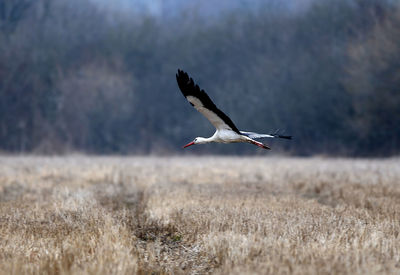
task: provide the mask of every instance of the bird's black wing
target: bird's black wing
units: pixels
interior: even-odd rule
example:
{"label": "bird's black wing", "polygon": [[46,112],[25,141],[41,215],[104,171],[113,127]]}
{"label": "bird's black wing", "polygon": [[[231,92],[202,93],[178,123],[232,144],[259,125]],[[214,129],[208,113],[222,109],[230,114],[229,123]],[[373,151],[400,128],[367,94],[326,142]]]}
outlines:
{"label": "bird's black wing", "polygon": [[199,86],[194,83],[193,79],[189,77],[187,73],[182,71],[178,69],[178,73],[176,75],[177,82],[180,89],[182,93],[193,107],[197,109],[201,113],[218,129],[222,129],[231,130],[239,134],[241,134],[230,118],[219,109],[217,107],[212,101],[205,91],[199,88]]}

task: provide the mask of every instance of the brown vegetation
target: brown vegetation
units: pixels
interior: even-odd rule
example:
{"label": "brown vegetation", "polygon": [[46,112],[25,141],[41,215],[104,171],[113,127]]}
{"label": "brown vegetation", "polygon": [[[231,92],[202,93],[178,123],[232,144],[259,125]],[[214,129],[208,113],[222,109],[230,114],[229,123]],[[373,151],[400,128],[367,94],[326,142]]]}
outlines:
{"label": "brown vegetation", "polygon": [[294,274],[324,274],[329,273],[352,274],[400,273],[400,267],[400,164],[398,159],[374,160],[267,158],[224,158],[220,157],[184,158],[151,158],[77,157],[59,158],[19,157],[0,157],[0,269],[2,274],[66,274],[70,273],[89,274],[117,274],[148,273],[156,274],[205,273],[241,274],[245,273]]}

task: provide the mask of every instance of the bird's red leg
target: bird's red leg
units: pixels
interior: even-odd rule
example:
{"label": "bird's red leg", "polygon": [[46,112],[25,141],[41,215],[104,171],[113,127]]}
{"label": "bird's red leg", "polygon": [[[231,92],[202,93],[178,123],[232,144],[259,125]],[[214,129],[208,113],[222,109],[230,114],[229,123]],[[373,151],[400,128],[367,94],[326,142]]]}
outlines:
{"label": "bird's red leg", "polygon": [[255,145],[257,145],[257,146],[262,148],[265,149],[270,149],[270,147],[267,147],[269,146],[263,144],[263,143],[255,141],[256,140],[251,140],[250,142]]}

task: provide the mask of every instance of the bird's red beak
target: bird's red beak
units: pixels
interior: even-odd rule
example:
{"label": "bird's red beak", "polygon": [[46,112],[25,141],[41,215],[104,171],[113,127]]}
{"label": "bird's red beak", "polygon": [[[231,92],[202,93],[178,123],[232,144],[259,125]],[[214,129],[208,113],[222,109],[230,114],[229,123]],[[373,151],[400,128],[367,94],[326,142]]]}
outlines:
{"label": "bird's red beak", "polygon": [[188,147],[195,144],[194,143],[194,142],[193,141],[189,143],[186,145],[182,147],[184,148]]}

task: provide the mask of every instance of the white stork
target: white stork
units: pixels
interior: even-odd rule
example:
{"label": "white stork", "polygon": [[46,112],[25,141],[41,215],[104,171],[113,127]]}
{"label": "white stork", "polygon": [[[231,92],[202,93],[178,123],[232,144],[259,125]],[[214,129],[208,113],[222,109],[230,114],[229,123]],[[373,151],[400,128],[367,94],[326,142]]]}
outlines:
{"label": "white stork", "polygon": [[255,140],[259,138],[278,138],[291,139],[291,136],[285,136],[276,134],[260,134],[252,132],[239,131],[232,121],[227,115],[217,108],[205,91],[200,89],[198,85],[195,84],[192,78],[189,78],[188,74],[178,69],[178,73],[176,75],[178,85],[182,93],[192,106],[206,117],[216,129],[214,135],[208,138],[200,137],[195,138],[194,140],[183,147],[184,148],[197,144],[203,144],[212,142],[225,143],[247,142],[258,146],[265,149],[271,149],[268,146]]}

